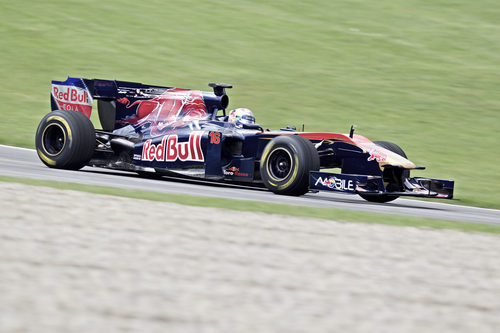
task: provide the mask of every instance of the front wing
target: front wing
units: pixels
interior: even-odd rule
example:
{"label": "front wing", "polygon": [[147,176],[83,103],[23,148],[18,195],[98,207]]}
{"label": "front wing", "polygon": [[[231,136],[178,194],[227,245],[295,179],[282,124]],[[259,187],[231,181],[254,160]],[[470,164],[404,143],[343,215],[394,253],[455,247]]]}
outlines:
{"label": "front wing", "polygon": [[405,178],[403,182],[403,191],[393,192],[395,191],[387,191],[381,176],[357,175],[310,171],[310,189],[317,190],[333,191],[356,194],[373,194],[377,195],[388,194],[402,196],[451,199],[453,198],[454,185],[454,181],[418,177],[410,178]]}

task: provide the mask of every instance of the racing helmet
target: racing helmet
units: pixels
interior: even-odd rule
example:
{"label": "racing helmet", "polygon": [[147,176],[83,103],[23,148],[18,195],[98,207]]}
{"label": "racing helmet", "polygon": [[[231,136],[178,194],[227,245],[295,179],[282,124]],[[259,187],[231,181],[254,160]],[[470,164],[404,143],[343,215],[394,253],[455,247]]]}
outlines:
{"label": "racing helmet", "polygon": [[236,124],[238,126],[242,126],[246,124],[255,124],[255,118],[251,110],[246,108],[238,108],[230,111],[229,114],[228,118],[228,122]]}

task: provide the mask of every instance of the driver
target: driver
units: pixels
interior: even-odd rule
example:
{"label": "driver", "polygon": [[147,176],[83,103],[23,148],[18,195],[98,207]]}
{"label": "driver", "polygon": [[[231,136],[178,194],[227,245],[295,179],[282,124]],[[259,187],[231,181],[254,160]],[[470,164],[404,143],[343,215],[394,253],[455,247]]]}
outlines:
{"label": "driver", "polygon": [[251,125],[255,124],[255,118],[251,110],[246,108],[238,108],[230,111],[229,114],[228,118],[228,122],[233,123],[238,127],[240,128],[244,126],[245,125]]}

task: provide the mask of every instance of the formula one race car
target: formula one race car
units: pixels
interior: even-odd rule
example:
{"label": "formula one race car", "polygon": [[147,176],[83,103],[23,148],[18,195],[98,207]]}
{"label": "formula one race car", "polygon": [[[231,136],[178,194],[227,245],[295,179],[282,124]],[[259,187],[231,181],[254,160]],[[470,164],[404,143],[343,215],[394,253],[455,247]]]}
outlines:
{"label": "formula one race car", "polygon": [[[301,195],[311,191],[324,190],[358,194],[370,202],[388,202],[401,196],[453,198],[454,181],[425,178],[410,178],[410,169],[422,169],[407,159],[402,149],[395,144],[383,141],[373,142],[351,130],[349,134],[304,132],[298,132],[292,126],[276,131],[265,130],[253,121],[251,115],[234,120],[226,112],[229,100],[225,90],[232,87],[226,84],[210,84],[213,92],[147,85],[138,83],[109,80],[69,78],[65,82],[52,81],[51,98],[52,111],[41,120],[36,133],[36,150],[43,163],[52,168],[79,169],[87,165],[144,173],[150,171],[160,174],[180,174],[184,176],[224,181],[260,183],[276,194]],[[89,118],[96,98],[101,129],[95,129]],[[320,169],[339,168],[338,172],[321,172]]]}

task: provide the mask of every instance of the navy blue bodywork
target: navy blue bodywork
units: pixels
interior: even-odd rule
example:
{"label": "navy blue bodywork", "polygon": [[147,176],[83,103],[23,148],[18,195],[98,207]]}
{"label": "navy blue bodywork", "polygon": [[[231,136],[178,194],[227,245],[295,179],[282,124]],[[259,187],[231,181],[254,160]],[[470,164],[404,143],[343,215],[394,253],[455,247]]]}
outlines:
{"label": "navy blue bodywork", "polygon": [[[319,157],[321,169],[337,168],[341,171],[336,173],[316,171],[310,172],[310,189],[362,194],[385,194],[452,198],[454,183],[450,181],[422,178],[401,177],[404,170],[421,169],[405,158],[379,146],[364,137],[354,134],[299,132],[293,130],[265,131],[258,125],[240,127],[226,121],[226,111],[229,101],[226,90],[232,86],[223,84],[211,84],[213,92],[149,85],[139,83],[111,80],[69,78],[65,81],[52,81],[51,110],[76,110],[90,116],[93,100],[97,100],[99,116],[104,129],[96,131],[96,150],[89,165],[134,171],[155,171],[161,173],[176,173],[192,177],[243,182],[261,183],[260,170],[260,160],[265,148],[274,137],[286,135],[297,135],[309,139],[314,146]],[[402,179],[394,183],[392,178]]]}

